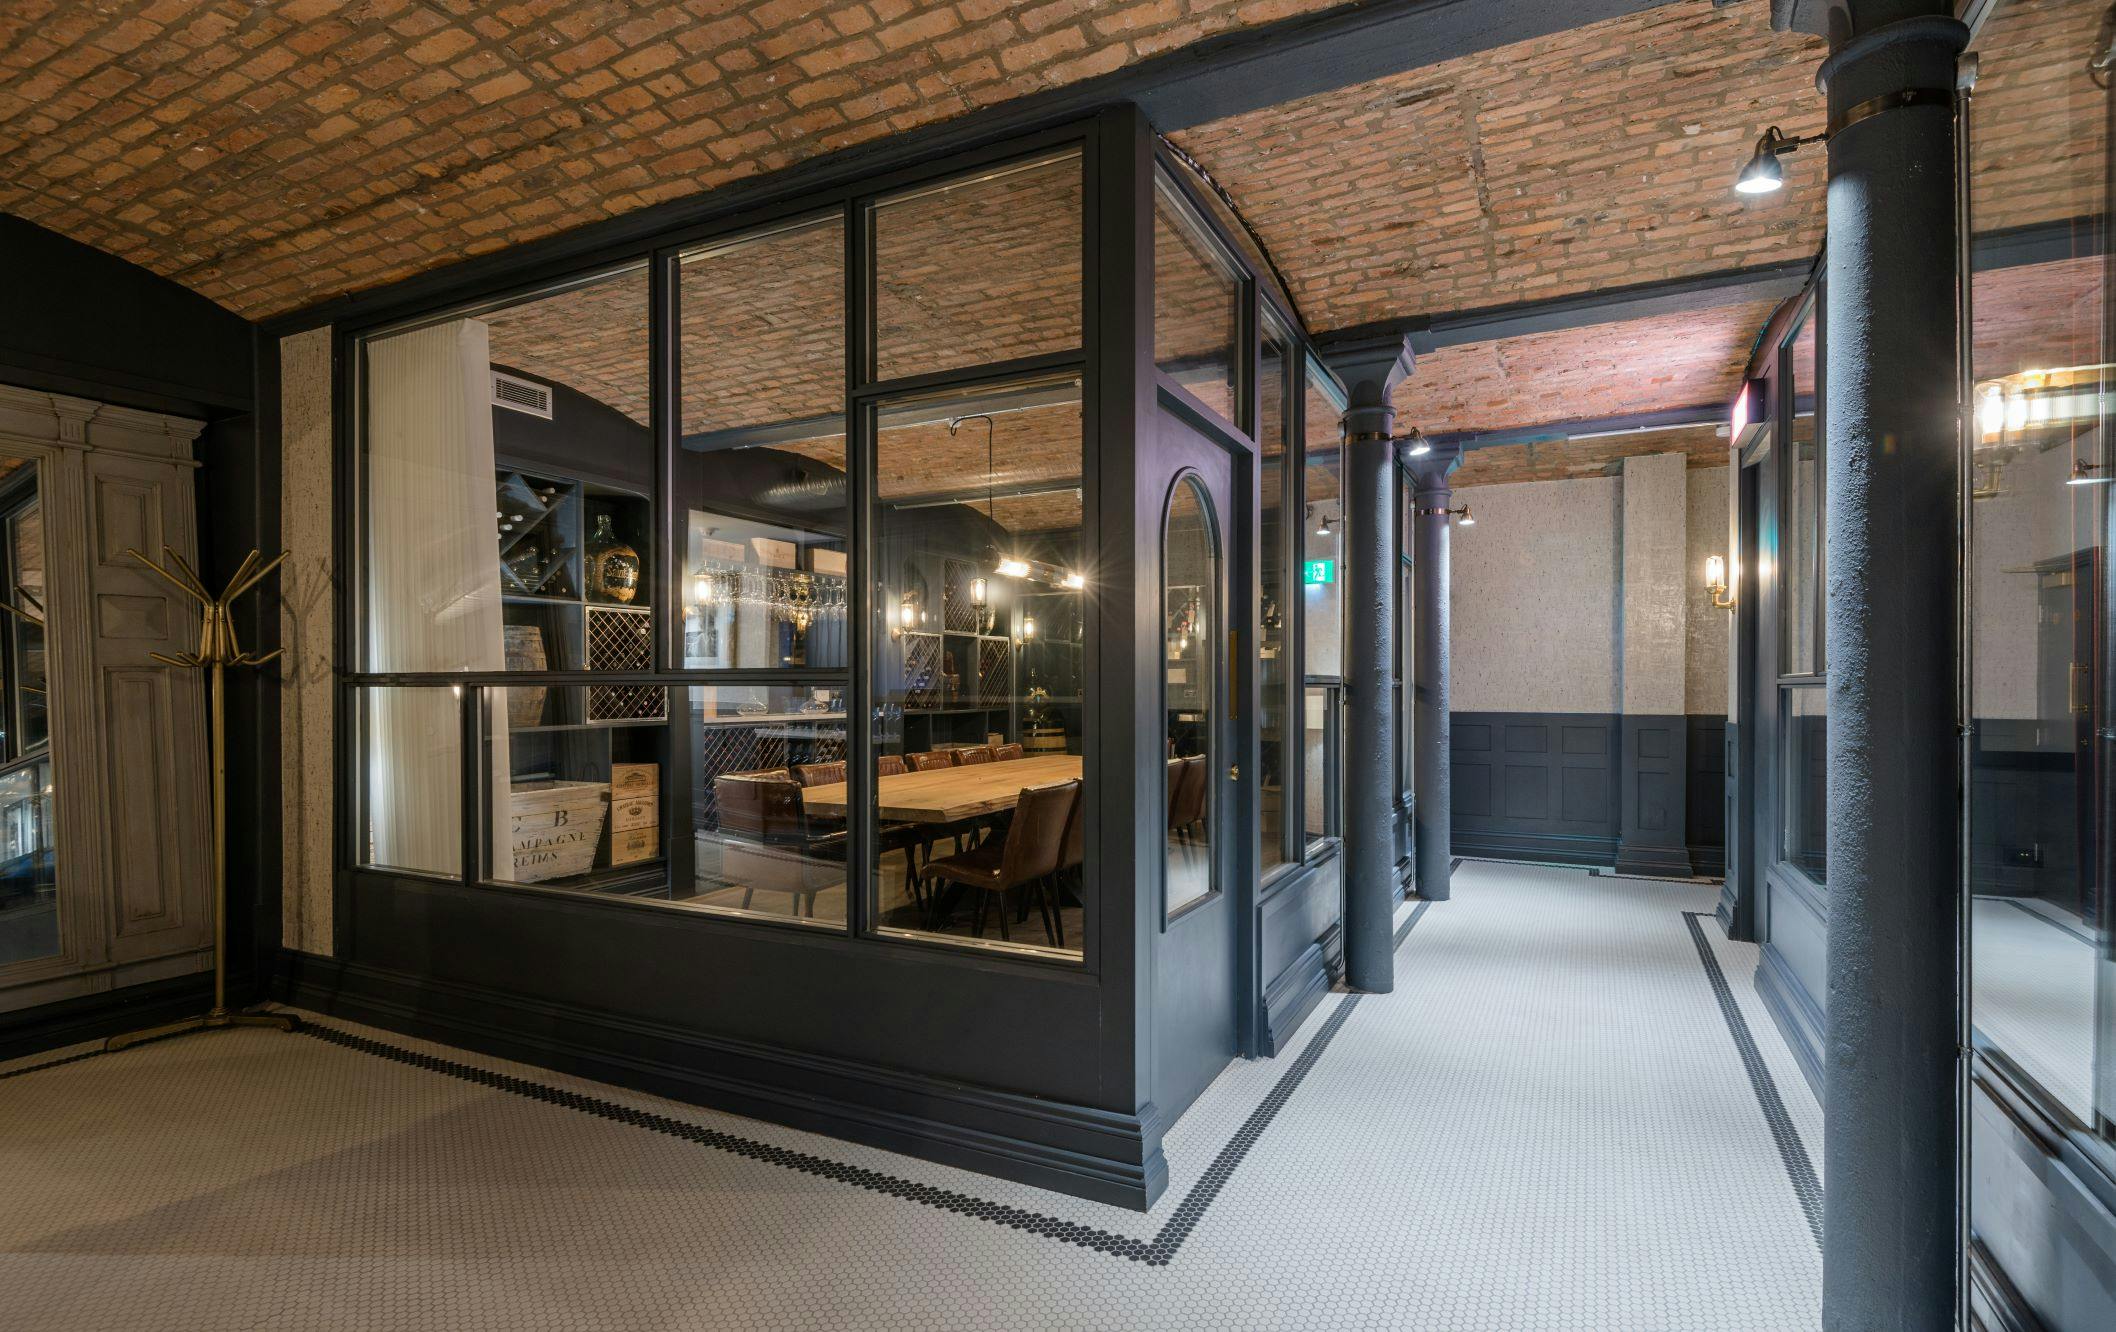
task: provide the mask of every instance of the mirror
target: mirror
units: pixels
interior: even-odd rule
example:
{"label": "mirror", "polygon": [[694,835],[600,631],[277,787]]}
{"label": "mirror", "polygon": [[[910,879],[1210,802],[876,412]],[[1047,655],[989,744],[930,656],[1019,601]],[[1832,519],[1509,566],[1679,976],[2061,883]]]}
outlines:
{"label": "mirror", "polygon": [[61,947],[55,868],[52,767],[46,687],[46,566],[38,466],[34,460],[0,457],[0,608],[7,610],[0,625],[0,966],[56,955]]}
{"label": "mirror", "polygon": [[1217,595],[1219,585],[1217,536],[1210,500],[1195,476],[1185,475],[1174,486],[1164,530],[1162,615],[1164,642],[1164,702],[1166,742],[1164,805],[1166,812],[1166,910],[1170,916],[1215,891],[1215,861],[1210,848],[1217,682],[1221,672]]}

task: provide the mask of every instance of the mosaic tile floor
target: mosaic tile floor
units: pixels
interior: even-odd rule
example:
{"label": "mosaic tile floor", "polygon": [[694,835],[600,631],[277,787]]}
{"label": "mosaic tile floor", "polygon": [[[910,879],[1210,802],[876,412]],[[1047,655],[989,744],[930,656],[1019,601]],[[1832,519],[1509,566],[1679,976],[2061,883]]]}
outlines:
{"label": "mosaic tile floor", "polygon": [[[1283,1056],[1231,1067],[1169,1135],[1170,1190],[1142,1215],[331,1021],[340,1039],[225,1031],[22,1072],[52,1055],[0,1067],[0,1327],[50,1329],[526,1329],[977,1328],[1772,1329],[1815,1325],[1820,1259],[1788,1162],[1819,1160],[1819,1114],[1749,985],[1755,952],[1718,937],[1710,888],[1473,861],[1456,872],[1454,901],[1428,906],[1400,945],[1393,995],[1328,998]],[[1251,1143],[1229,1170],[1229,1140]]]}

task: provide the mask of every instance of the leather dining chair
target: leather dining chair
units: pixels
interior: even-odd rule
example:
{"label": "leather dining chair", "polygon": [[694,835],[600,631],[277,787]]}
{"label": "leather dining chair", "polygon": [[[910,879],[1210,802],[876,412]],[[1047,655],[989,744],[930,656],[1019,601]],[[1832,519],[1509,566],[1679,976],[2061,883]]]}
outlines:
{"label": "leather dining chair", "polygon": [[1025,757],[1025,750],[1023,745],[1019,743],[1007,743],[999,746],[993,751],[994,761],[1003,762],[1018,760]]}
{"label": "leather dining chair", "polygon": [[952,758],[944,751],[915,753],[908,756],[912,769],[919,772],[935,771],[955,766]]}
{"label": "leather dining chair", "polygon": [[929,877],[959,884],[980,892],[972,933],[981,939],[987,912],[996,897],[1000,938],[1011,942],[1006,894],[1014,888],[1036,888],[1049,942],[1055,947],[1061,943],[1050,883],[1065,850],[1068,823],[1082,783],[1075,779],[1050,785],[1023,788],[1018,795],[1011,824],[1003,837],[991,838],[965,852],[928,863],[926,873]]}
{"label": "leather dining chair", "polygon": [[1205,760],[1203,756],[1190,756],[1179,760],[1180,770],[1174,789],[1169,816],[1169,832],[1188,842],[1204,821],[1206,814],[1206,785]]}
{"label": "leather dining chair", "polygon": [[952,751],[957,766],[970,766],[994,762],[994,754],[991,748],[982,745],[957,749]]}

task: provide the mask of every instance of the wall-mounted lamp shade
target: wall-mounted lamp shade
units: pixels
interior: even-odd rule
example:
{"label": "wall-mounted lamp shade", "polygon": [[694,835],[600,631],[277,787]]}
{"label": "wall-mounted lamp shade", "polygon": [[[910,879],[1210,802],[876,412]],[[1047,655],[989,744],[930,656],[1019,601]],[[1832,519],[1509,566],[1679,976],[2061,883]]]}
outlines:
{"label": "wall-mounted lamp shade", "polygon": [[1460,525],[1466,527],[1475,525],[1475,519],[1469,505],[1465,503],[1458,512]]}
{"label": "wall-mounted lamp shade", "polygon": [[2066,484],[2074,486],[2108,484],[2112,478],[2103,467],[2079,459],[2074,465]]}
{"label": "wall-mounted lamp shade", "polygon": [[1745,194],[1762,194],[1776,191],[1783,186],[1783,168],[1778,156],[1797,147],[1795,141],[1787,140],[1775,126],[1770,128],[1759,138],[1754,153],[1741,170],[1735,183],[1735,190]]}
{"label": "wall-mounted lamp shade", "polygon": [[1324,514],[1320,519],[1314,531],[1317,536],[1327,536],[1332,535],[1331,521],[1328,515]]}
{"label": "wall-mounted lamp shade", "polygon": [[913,598],[907,596],[900,602],[898,610],[898,625],[900,629],[910,629],[916,626],[920,618],[917,603]]}
{"label": "wall-mounted lamp shade", "polygon": [[2007,407],[2004,392],[1998,385],[1991,385],[1985,390],[1979,406],[1979,422],[1983,435],[2001,434],[2005,427],[2007,415]]}
{"label": "wall-mounted lamp shade", "polygon": [[1403,439],[1404,451],[1406,456],[1415,458],[1429,455],[1432,451],[1431,443],[1422,430],[1414,427]]}
{"label": "wall-mounted lamp shade", "polygon": [[1726,562],[1723,556],[1715,554],[1708,556],[1705,568],[1707,588],[1717,591],[1726,588]]}
{"label": "wall-mounted lamp shade", "polygon": [[970,603],[976,607],[985,607],[988,603],[989,589],[988,580],[982,576],[972,578],[970,585]]}
{"label": "wall-mounted lamp shade", "polygon": [[712,580],[706,572],[700,572],[694,576],[693,585],[693,603],[699,605],[704,605],[712,600]]}
{"label": "wall-mounted lamp shade", "polygon": [[996,573],[1002,577],[1021,578],[1028,576],[1031,570],[1027,562],[1018,558],[1008,557],[1000,560],[996,567]]}

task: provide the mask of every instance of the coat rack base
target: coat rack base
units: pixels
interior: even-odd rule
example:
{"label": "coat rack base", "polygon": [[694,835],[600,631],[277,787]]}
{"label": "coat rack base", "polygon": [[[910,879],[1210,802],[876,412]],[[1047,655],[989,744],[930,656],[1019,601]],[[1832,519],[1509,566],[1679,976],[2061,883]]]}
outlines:
{"label": "coat rack base", "polygon": [[300,1024],[298,1018],[289,1014],[234,1011],[215,1009],[208,1013],[145,1029],[107,1038],[104,1047],[106,1052],[121,1050],[139,1044],[196,1031],[238,1027],[273,1028],[287,1032],[295,1031]]}

